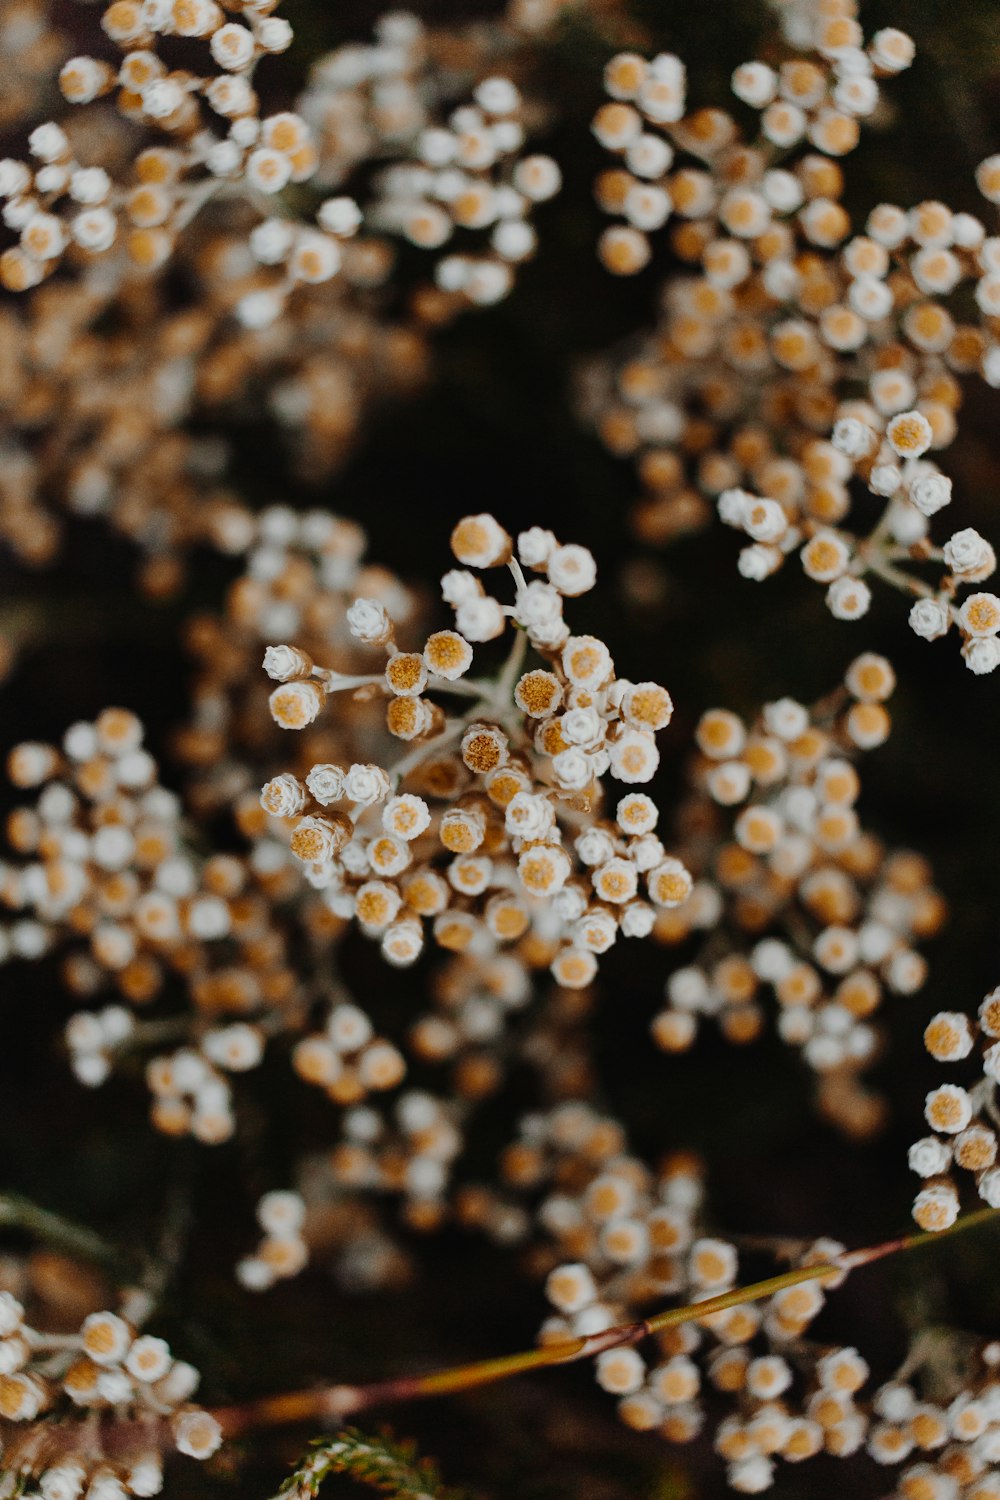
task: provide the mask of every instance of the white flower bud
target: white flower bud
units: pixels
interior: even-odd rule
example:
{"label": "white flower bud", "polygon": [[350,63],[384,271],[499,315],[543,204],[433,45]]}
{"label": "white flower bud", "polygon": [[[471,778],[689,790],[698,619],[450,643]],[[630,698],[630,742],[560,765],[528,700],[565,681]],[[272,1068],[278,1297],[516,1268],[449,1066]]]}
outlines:
{"label": "white flower bud", "polygon": [[39,125],[29,134],[28,145],[30,153],[47,163],[69,153],[69,142],[65,133],[55,122],[49,121]]}
{"label": "white flower bud", "polygon": [[385,609],[378,601],[369,599],[357,599],[346,612],[346,621],[350,632],[353,637],[368,644],[382,644],[389,639],[392,628],[391,622]]}
{"label": "white flower bud", "polygon": [[934,1136],[929,1136],[919,1140],[910,1147],[908,1153],[908,1164],[911,1170],[924,1178],[936,1176],[946,1171],[951,1163],[952,1153],[950,1146],[945,1142]]}
{"label": "white flower bud", "polygon": [[954,574],[975,575],[977,579],[987,576],[996,566],[995,554],[990,544],[972,528],[966,528],[953,534],[944,547],[944,559]]}
{"label": "white flower bud", "polygon": [[317,212],[317,221],[327,233],[346,238],[355,234],[362,224],[362,213],[354,199],[344,196],[324,200]]}
{"label": "white flower bud", "polygon": [[852,459],[859,459],[864,457],[873,449],[876,439],[875,433],[864,423],[854,418],[842,418],[835,423],[831,438],[834,447]]}
{"label": "white flower bud", "polygon": [[922,476],[911,482],[908,487],[909,497],[914,506],[924,515],[930,517],[950,503],[952,486],[951,480],[945,476],[938,473],[931,473]]}

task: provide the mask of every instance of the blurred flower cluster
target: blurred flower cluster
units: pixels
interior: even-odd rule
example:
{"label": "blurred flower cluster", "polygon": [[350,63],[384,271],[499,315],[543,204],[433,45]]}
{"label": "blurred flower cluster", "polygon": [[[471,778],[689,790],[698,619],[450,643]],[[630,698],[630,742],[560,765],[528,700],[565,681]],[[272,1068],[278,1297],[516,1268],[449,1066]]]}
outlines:
{"label": "blurred flower cluster", "polygon": [[[272,0],[251,0],[226,12],[211,0],[183,4],[114,0],[100,14],[104,56],[60,57],[58,89],[71,112],[38,122],[36,94],[9,103],[28,139],[25,154],[0,160],[0,198],[7,246],[0,255],[0,286],[25,295],[0,309],[0,345],[9,433],[0,457],[0,534],[29,564],[52,562],[60,541],[52,497],[75,514],[105,517],[142,550],[144,590],[156,596],[176,590],[183,559],[194,544],[216,541],[203,496],[224,475],[228,450],[222,431],[198,437],[190,426],[242,415],[248,402],[265,405],[288,438],[290,462],[316,480],[344,461],[374,403],[413,391],[426,377],[431,333],[466,308],[496,302],[510,292],[518,266],[535,253],[532,208],[557,193],[561,177],[553,159],[530,151],[529,133],[544,121],[545,110],[524,100],[514,79],[488,70],[496,59],[517,76],[526,66],[524,30],[516,15],[493,28],[468,27],[455,66],[455,37],[427,29],[412,14],[387,13],[370,46],[346,45],[317,60],[296,107],[263,115],[254,82],[258,65],[291,46],[293,29]],[[457,232],[464,246],[437,258],[430,281],[407,266],[395,282],[397,240],[439,251]],[[25,4],[9,28],[35,40],[49,25],[43,8]],[[345,178],[365,169],[361,202],[335,191]],[[195,293],[184,306],[171,293],[179,280]]]}
{"label": "blurred flower cluster", "polygon": [[[625,165],[603,172],[595,189],[601,209],[626,221],[604,232],[598,251],[610,272],[633,275],[650,261],[652,234],[664,229],[676,258],[691,269],[664,282],[657,323],[584,372],[582,408],[612,453],[633,458],[645,493],[632,517],[640,538],[661,544],[717,515],[746,538],[737,563],[744,579],[763,581],[796,554],[807,577],[826,586],[826,604],[837,619],[854,620],[868,613],[871,576],[916,597],[909,624],[928,641],[957,626],[967,667],[981,675],[1000,665],[1000,604],[992,593],[957,594],[996,571],[992,545],[967,526],[935,546],[930,520],[952,503],[952,482],[932,456],[955,442],[964,384],[975,374],[992,386],[999,382],[1000,241],[980,218],[937,201],[879,204],[856,226],[842,203],[846,175],[836,160],[856,148],[862,121],[880,109],[880,81],[911,66],[911,38],[893,28],[877,32],[866,48],[851,6],[817,7],[796,41],[815,58],[791,58],[776,69],[757,60],[735,69],[731,87],[738,101],[759,118],[744,134],[736,117],[716,109],[687,110],[684,66],[677,57],[620,54],[607,63],[604,85],[611,98],[594,116],[593,133]],[[1000,156],[983,160],[975,176],[988,203],[1000,202]]]}

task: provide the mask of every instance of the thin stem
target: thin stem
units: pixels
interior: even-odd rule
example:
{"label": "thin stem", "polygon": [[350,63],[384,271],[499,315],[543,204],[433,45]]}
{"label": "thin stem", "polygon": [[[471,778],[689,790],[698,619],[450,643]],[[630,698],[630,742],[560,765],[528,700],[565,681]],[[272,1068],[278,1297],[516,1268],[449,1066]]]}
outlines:
{"label": "thin stem", "polygon": [[434,674],[429,674],[429,685],[435,692],[479,699],[485,698],[491,685],[487,679],[461,679],[449,680],[439,677]]}
{"label": "thin stem", "polygon": [[118,1252],[93,1231],[14,1193],[0,1194],[0,1228],[12,1228],[24,1230],[46,1243],[87,1260],[122,1271],[122,1258]]}
{"label": "thin stem", "polygon": [[515,684],[520,675],[526,653],[528,642],[527,633],[519,627],[515,627],[515,639],[507,660],[496,683],[492,696],[493,707],[501,710],[509,707]]}
{"label": "thin stem", "polygon": [[866,541],[863,550],[871,553],[884,550],[884,543],[891,533],[892,514],[890,505],[886,503],[881,516]]}
{"label": "thin stem", "polygon": [[[505,664],[495,682],[481,684],[471,681],[459,690],[468,694],[468,688],[474,687],[476,700],[460,719],[449,721],[440,735],[426,741],[422,741],[407,755],[387,770],[393,787],[398,787],[406,776],[429,756],[451,745],[480,713],[502,713],[503,709],[509,708],[514,685],[521,671],[527,647],[527,634],[518,628]],[[458,683],[445,684],[446,690],[458,690]]]}
{"label": "thin stem", "polygon": [[895,588],[919,597],[932,598],[936,597],[936,591],[927,583],[910,575],[879,557],[873,555],[865,558],[865,567]]}
{"label": "thin stem", "polygon": [[384,674],[368,674],[352,675],[342,674],[330,669],[313,667],[311,676],[330,693],[355,689],[360,687],[386,683]]}
{"label": "thin stem", "polygon": [[172,227],[176,233],[187,227],[205,205],[222,191],[224,180],[219,178],[209,178],[194,185],[176,214]]}
{"label": "thin stem", "polygon": [[464,718],[447,724],[440,734],[428,740],[421,741],[416,748],[388,769],[389,779],[394,788],[400,785],[404,778],[427,758],[450,745],[460,737],[466,726],[468,720]]}
{"label": "thin stem", "polygon": [[917,1231],[877,1246],[849,1252],[840,1258],[841,1267],[848,1270],[871,1263],[894,1253],[919,1247],[965,1231],[996,1219],[1000,1210],[995,1208],[984,1208],[958,1218],[950,1227],[939,1231]]}
{"label": "thin stem", "polygon": [[78,1351],[81,1347],[81,1338],[79,1333],[64,1335],[48,1333],[41,1333],[34,1330],[27,1330],[24,1335],[33,1352],[42,1353],[57,1351]]}
{"label": "thin stem", "polygon": [[662,1330],[705,1319],[730,1308],[769,1298],[781,1291],[810,1281],[844,1277],[845,1273],[895,1253],[916,1248],[996,1219],[1000,1210],[987,1208],[959,1218],[950,1229],[939,1232],[916,1232],[813,1265],[802,1266],[745,1287],[740,1287],[689,1305],[667,1309],[649,1318],[510,1355],[467,1364],[421,1376],[402,1377],[365,1386],[338,1385],[281,1394],[239,1406],[215,1409],[214,1414],[228,1436],[238,1436],[260,1428],[309,1421],[336,1421],[390,1403],[468,1390],[533,1370],[585,1359],[611,1349],[635,1344]]}
{"label": "thin stem", "polygon": [[508,563],[508,568],[513,578],[517,592],[520,593],[527,588],[527,583],[520,562],[516,559],[512,558]]}

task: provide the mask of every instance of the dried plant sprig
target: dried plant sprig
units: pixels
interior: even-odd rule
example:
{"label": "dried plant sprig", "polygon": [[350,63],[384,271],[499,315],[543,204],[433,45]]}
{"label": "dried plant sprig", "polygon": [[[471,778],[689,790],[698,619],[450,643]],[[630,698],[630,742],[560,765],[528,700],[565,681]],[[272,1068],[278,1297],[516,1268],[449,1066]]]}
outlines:
{"label": "dried plant sprig", "polygon": [[317,1495],[323,1482],[332,1474],[345,1474],[362,1484],[402,1500],[472,1500],[467,1492],[444,1484],[434,1459],[420,1456],[413,1441],[395,1439],[387,1434],[370,1435],[352,1427],[340,1429],[334,1439],[317,1439],[308,1455],[283,1484],[276,1500],[310,1500]]}

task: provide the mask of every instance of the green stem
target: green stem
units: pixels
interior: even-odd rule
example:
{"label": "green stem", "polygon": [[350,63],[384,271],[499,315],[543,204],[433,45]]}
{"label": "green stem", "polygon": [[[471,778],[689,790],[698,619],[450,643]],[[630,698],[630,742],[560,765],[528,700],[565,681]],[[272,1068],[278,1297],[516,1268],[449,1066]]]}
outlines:
{"label": "green stem", "polygon": [[43,1208],[19,1194],[7,1193],[0,1195],[0,1228],[12,1228],[26,1231],[44,1242],[68,1253],[121,1272],[124,1266],[121,1254],[93,1231],[52,1211]]}
{"label": "green stem", "polygon": [[748,1286],[735,1288],[698,1302],[665,1310],[656,1315],[587,1336],[580,1336],[525,1351],[417,1376],[402,1377],[365,1386],[335,1386],[284,1393],[241,1406],[217,1409],[214,1414],[228,1436],[241,1436],[255,1429],[308,1421],[337,1421],[375,1407],[401,1401],[468,1390],[540,1368],[589,1358],[611,1349],[633,1345],[665,1329],[705,1319],[730,1308],[765,1299],[802,1283],[842,1277],[848,1272],[894,1254],[916,1248],[998,1219],[1000,1209],[985,1208],[960,1218],[947,1230],[935,1233],[921,1231],[845,1254],[835,1260],[799,1267]]}

